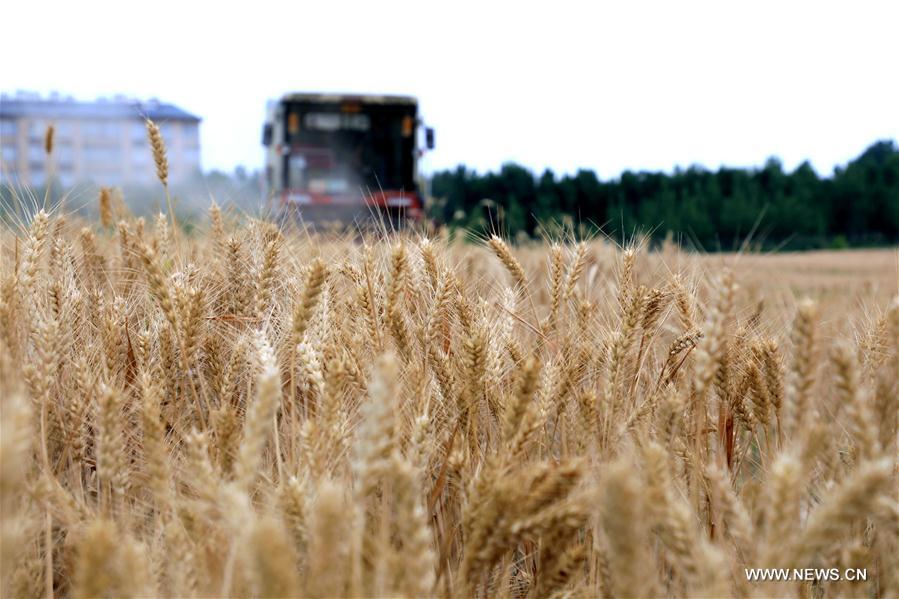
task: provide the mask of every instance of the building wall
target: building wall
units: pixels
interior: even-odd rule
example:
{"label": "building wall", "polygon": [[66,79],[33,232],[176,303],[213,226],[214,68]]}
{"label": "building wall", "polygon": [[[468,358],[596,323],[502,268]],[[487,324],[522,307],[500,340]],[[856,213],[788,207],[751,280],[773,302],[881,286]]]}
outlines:
{"label": "building wall", "polygon": [[[57,119],[47,118],[0,118],[0,156],[3,181],[38,187],[46,183],[48,173],[52,173],[64,188],[84,182],[113,186],[128,184],[153,184],[156,180],[156,171],[143,120],[138,119],[80,118]],[[170,183],[175,184],[186,180],[200,171],[200,153],[198,123],[191,121],[168,121],[159,124],[167,147]],[[44,138],[47,127],[52,122],[55,128],[53,153],[48,161],[44,149]]]}

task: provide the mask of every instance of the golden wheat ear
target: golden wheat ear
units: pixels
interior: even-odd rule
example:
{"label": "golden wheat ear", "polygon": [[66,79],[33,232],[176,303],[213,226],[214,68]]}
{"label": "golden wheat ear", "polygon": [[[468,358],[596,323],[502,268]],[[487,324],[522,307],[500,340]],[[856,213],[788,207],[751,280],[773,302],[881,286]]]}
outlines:
{"label": "golden wheat ear", "polygon": [[147,132],[148,140],[150,144],[156,169],[157,178],[163,186],[166,197],[166,202],[172,226],[172,233],[176,240],[178,239],[178,233],[177,224],[169,188],[169,166],[167,157],[165,141],[159,126],[152,119],[147,118],[145,124]]}
{"label": "golden wheat ear", "polygon": [[153,157],[156,168],[157,177],[164,187],[168,185],[168,162],[166,154],[166,146],[159,126],[151,119],[147,119],[145,123],[149,142],[151,147]]}
{"label": "golden wheat ear", "polygon": [[55,130],[55,125],[49,124],[46,129],[44,139],[44,144],[45,154],[48,156],[52,154],[54,148]]}
{"label": "golden wheat ear", "polygon": [[[899,585],[899,505],[896,500],[897,384],[899,377],[899,299],[894,299],[895,268],[892,250],[876,284],[844,291],[850,268],[830,287],[839,257],[779,256],[708,256],[618,248],[606,243],[511,245],[495,236],[481,246],[399,236],[356,239],[301,233],[210,207],[208,223],[178,241],[170,210],[147,223],[128,213],[118,189],[103,188],[98,196],[99,222],[37,209],[32,219],[0,234],[0,597],[442,597],[451,598],[613,597],[896,596]],[[748,581],[745,569],[760,568],[866,570],[867,581]],[[161,129],[152,134],[164,186],[169,183]],[[858,281],[874,280],[874,266],[867,264]]]}
{"label": "golden wheat ear", "polygon": [[520,263],[514,256],[506,243],[499,237],[495,235],[489,239],[488,244],[494,253],[512,277],[516,284],[523,289],[527,289],[527,279],[525,272]]}

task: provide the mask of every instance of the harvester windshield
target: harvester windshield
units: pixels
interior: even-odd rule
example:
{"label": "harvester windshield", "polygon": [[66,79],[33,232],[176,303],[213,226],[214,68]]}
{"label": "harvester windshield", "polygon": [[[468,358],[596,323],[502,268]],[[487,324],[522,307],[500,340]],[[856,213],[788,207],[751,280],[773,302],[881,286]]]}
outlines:
{"label": "harvester windshield", "polygon": [[417,103],[413,98],[372,96],[326,96],[298,94],[284,97],[275,107],[264,132],[264,143],[268,146],[267,177],[271,191],[280,199],[282,207],[298,209],[313,220],[323,213],[336,219],[357,218],[363,209],[377,208],[415,218],[421,214],[421,202],[416,177],[418,124]]}

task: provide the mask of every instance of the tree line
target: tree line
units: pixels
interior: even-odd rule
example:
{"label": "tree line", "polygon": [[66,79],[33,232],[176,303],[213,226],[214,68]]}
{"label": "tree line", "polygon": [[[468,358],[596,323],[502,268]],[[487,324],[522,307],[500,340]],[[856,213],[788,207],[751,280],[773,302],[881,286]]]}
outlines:
{"label": "tree line", "polygon": [[463,166],[433,174],[431,181],[431,216],[441,222],[478,232],[498,230],[515,238],[532,238],[564,230],[585,234],[603,233],[619,240],[643,232],[658,240],[670,234],[690,245],[707,250],[734,249],[747,240],[759,246],[793,249],[893,244],[899,242],[899,150],[893,141],[879,141],[828,177],[820,177],[807,161],[788,173],[778,159],[770,158],[761,169],[722,168],[715,171],[696,166],[667,173],[626,171],[617,178],[602,182],[592,170],[583,169],[560,177],[548,169],[538,176],[520,165],[508,163],[497,172],[478,173]]}

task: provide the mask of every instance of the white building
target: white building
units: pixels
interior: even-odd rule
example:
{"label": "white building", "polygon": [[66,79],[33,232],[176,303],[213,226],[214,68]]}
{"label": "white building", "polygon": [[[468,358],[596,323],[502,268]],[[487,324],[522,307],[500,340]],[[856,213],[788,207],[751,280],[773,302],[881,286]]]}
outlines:
{"label": "white building", "polygon": [[[200,171],[199,118],[175,106],[153,100],[144,102],[122,98],[82,102],[56,96],[45,98],[32,94],[20,93],[14,96],[3,95],[0,100],[0,175],[4,184],[45,185],[49,172],[64,187],[84,182],[113,186],[128,184],[151,184],[156,180],[155,167],[146,134],[145,119],[150,118],[159,125],[166,143],[169,166],[169,181],[174,184],[184,181]],[[45,154],[44,145],[45,132],[51,123],[54,127],[54,150],[49,162]]]}

